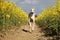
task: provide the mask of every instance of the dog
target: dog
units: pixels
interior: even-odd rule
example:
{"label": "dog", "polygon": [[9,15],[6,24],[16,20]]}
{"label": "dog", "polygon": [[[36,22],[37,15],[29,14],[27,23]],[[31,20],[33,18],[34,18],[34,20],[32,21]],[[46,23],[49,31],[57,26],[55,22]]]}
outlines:
{"label": "dog", "polygon": [[30,28],[30,32],[34,30],[35,22],[35,16],[34,9],[31,9],[31,12],[29,14],[29,22]]}

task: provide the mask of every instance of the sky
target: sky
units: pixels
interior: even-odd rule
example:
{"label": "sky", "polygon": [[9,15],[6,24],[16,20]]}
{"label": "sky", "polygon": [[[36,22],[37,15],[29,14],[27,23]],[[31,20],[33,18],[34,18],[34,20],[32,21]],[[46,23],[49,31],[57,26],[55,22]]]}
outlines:
{"label": "sky", "polygon": [[38,14],[42,12],[43,9],[44,11],[45,7],[46,9],[49,4],[52,6],[56,3],[56,0],[10,0],[8,1],[15,2],[16,2],[17,6],[21,8],[27,13],[30,14],[28,13],[32,10],[30,9],[34,7],[35,9],[35,13]]}

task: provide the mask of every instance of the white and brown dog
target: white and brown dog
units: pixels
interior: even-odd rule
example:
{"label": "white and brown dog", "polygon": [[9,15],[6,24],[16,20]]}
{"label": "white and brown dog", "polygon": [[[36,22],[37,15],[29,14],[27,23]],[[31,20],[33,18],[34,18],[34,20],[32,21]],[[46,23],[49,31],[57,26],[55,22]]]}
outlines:
{"label": "white and brown dog", "polygon": [[30,32],[34,30],[35,22],[35,12],[34,14],[35,10],[36,9],[31,9],[31,12],[29,14],[29,22],[30,28]]}

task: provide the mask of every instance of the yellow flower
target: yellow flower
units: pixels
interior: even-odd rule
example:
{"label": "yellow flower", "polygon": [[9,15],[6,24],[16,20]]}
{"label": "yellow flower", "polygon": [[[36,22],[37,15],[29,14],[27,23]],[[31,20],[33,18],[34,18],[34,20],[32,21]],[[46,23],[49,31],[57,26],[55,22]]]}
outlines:
{"label": "yellow flower", "polygon": [[16,6],[16,2],[14,2],[14,6]]}
{"label": "yellow flower", "polygon": [[57,15],[59,13],[57,12],[53,12],[53,15]]}
{"label": "yellow flower", "polygon": [[10,15],[7,14],[6,17],[10,18]]}
{"label": "yellow flower", "polygon": [[20,24],[22,22],[17,22]]}

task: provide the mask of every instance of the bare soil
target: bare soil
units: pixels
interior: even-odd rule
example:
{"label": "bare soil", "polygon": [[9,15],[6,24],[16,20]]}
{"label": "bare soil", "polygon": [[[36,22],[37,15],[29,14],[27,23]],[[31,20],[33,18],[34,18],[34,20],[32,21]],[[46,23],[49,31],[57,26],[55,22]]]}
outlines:
{"label": "bare soil", "polygon": [[3,38],[0,39],[1,40],[47,40],[47,37],[43,36],[44,34],[38,26],[35,26],[35,30],[30,33],[29,30],[29,26],[28,25],[24,25],[24,26],[19,27],[21,28],[16,29],[12,29],[7,33],[6,34]]}

